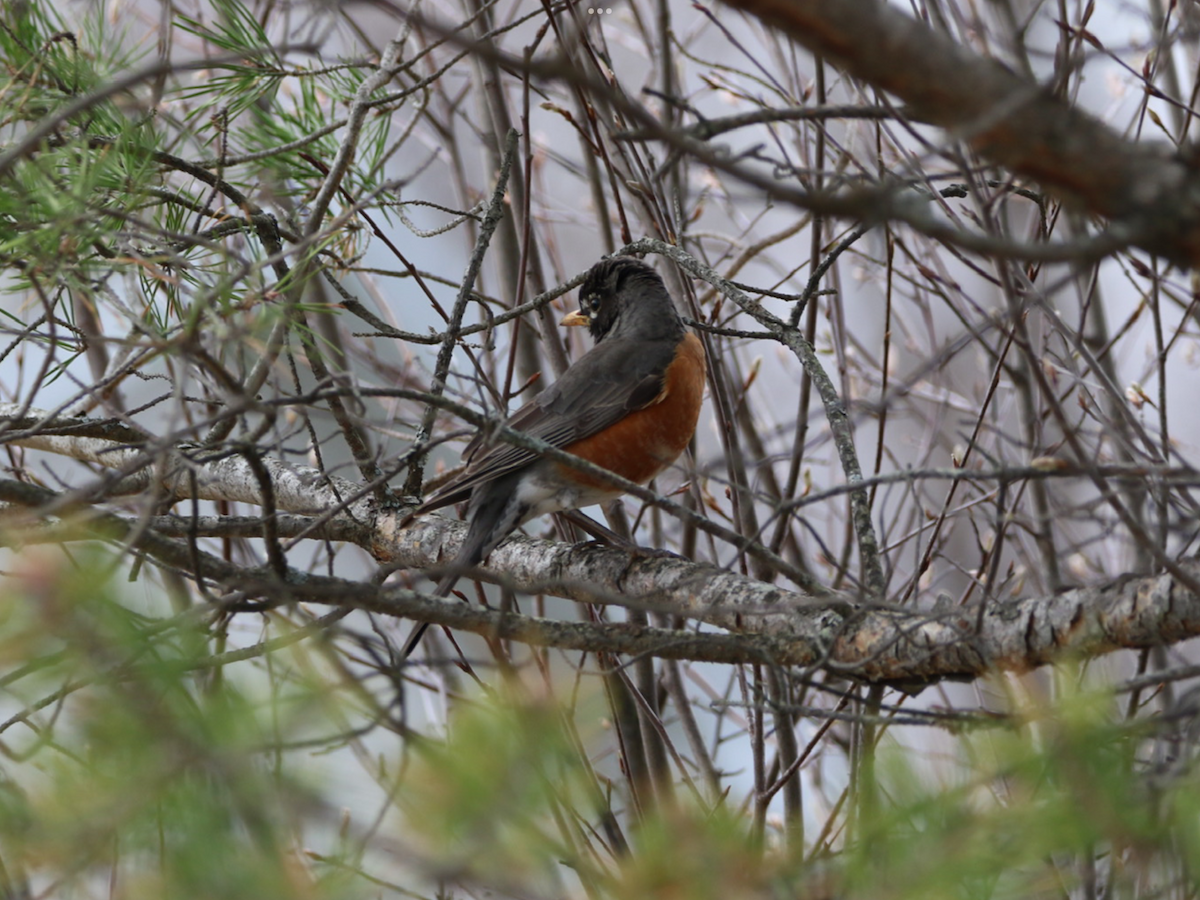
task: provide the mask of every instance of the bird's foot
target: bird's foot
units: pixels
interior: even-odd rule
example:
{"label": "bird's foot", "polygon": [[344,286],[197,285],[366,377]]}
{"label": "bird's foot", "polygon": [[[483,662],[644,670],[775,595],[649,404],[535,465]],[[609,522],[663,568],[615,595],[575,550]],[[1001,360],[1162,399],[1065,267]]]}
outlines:
{"label": "bird's foot", "polygon": [[634,545],[627,548],[628,558],[616,580],[617,589],[624,591],[626,580],[638,562],[648,559],[670,559],[687,561],[686,557],[668,550]]}
{"label": "bird's foot", "polygon": [[617,588],[623,590],[626,579],[638,562],[649,559],[670,559],[687,561],[688,558],[672,551],[656,548],[640,546],[615,536],[615,540],[610,539],[600,540],[593,539],[578,542],[572,545],[572,551],[585,551],[593,549],[610,549],[622,551],[627,554],[627,559],[615,581]]}
{"label": "bird's foot", "polygon": [[657,548],[645,547],[635,545],[629,548],[625,548],[632,558],[631,563],[639,559],[670,559],[687,561],[687,557],[669,550]]}
{"label": "bird's foot", "polygon": [[642,559],[668,559],[687,560],[687,557],[668,550],[641,546],[619,538],[614,539],[592,539],[580,541],[572,545],[572,550],[611,549],[622,551],[630,556],[630,564]]}
{"label": "bird's foot", "polygon": [[613,544],[607,540],[593,539],[580,540],[572,544],[571,551],[583,551],[603,549],[613,549]]}

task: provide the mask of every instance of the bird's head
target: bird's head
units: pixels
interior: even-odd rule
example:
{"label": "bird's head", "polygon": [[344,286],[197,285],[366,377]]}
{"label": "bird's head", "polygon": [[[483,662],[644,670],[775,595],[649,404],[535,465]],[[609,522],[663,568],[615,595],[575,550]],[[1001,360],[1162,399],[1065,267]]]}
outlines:
{"label": "bird's head", "polygon": [[683,326],[662,279],[651,266],[632,257],[612,257],[597,263],[587,274],[579,290],[580,309],[565,316],[561,324],[568,326],[586,325],[597,343],[607,338],[619,336],[635,336],[648,339],[677,336]]}

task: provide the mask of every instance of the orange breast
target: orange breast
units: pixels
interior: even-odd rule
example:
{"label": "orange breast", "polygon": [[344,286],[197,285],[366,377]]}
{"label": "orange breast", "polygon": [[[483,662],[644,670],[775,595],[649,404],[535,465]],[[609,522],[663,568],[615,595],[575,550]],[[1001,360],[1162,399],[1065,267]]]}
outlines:
{"label": "orange breast", "polygon": [[[667,369],[663,391],[651,404],[630,414],[614,425],[597,434],[564,447],[566,451],[603,467],[631,481],[645,483],[666,469],[685,450],[695,431],[704,393],[706,362],[702,342],[689,331],[682,341],[674,361]],[[591,488],[602,489],[608,487],[602,480],[590,478],[577,471],[571,471],[571,477]],[[569,467],[559,465],[559,469],[565,472]]]}

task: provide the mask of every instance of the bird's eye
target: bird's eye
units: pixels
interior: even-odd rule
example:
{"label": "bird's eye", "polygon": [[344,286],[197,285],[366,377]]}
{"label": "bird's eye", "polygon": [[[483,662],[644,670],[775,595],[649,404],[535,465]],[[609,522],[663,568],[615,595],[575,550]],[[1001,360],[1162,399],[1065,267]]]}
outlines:
{"label": "bird's eye", "polygon": [[600,298],[597,296],[592,296],[589,300],[589,307],[592,313],[598,312],[601,304]]}

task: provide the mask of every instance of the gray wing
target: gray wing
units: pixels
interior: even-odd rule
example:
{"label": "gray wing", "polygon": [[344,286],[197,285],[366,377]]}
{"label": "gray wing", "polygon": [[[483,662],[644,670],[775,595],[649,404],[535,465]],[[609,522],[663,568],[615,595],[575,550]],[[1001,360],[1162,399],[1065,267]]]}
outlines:
{"label": "gray wing", "polygon": [[[616,423],[630,412],[652,404],[662,393],[667,370],[675,358],[677,341],[623,340],[601,342],[577,361],[557,381],[505,421],[508,426],[560,448],[593,435]],[[475,488],[538,459],[536,452],[498,440],[482,444],[477,436],[465,452],[466,468],[425,500],[417,512],[430,511],[466,500]]]}

